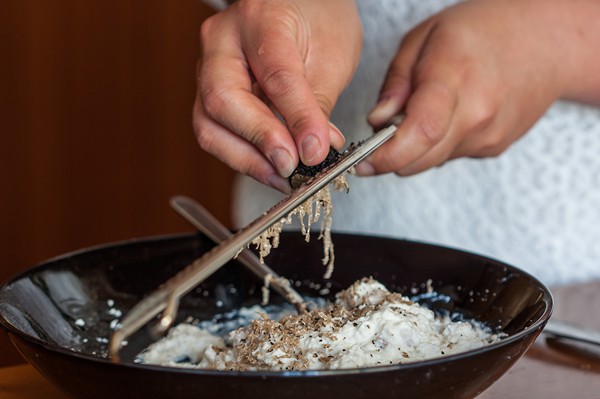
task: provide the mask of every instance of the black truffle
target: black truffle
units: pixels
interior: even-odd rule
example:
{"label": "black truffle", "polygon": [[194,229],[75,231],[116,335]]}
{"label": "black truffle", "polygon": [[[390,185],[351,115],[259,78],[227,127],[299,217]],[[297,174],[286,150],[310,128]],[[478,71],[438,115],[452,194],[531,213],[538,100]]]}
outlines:
{"label": "black truffle", "polygon": [[307,166],[300,162],[298,166],[290,176],[289,179],[290,185],[295,189],[299,187],[324,169],[328,167],[333,164],[340,158],[341,154],[332,147],[331,146],[328,154],[324,161],[317,165],[311,166]]}

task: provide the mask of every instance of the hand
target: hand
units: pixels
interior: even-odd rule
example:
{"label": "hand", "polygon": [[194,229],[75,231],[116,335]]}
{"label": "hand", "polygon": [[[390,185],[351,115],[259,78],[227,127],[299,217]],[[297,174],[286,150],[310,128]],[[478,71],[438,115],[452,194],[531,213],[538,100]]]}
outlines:
{"label": "hand", "polygon": [[[403,109],[406,116],[394,138],[356,168],[359,174],[366,175],[394,172],[400,175],[412,175],[458,157],[488,157],[498,155],[524,134],[558,97],[567,96],[591,99],[590,95],[580,88],[586,85],[580,76],[594,75],[598,89],[597,58],[589,49],[592,35],[581,34],[589,27],[597,25],[598,2],[573,0],[480,0],[463,2],[443,11],[418,26],[405,37],[390,67],[380,94],[379,103],[369,116],[369,122],[376,128]],[[586,17],[585,7],[596,10]],[[573,82],[578,79],[584,84],[578,88]],[[589,70],[585,73],[586,62]]]}
{"label": "hand", "polygon": [[203,23],[200,36],[202,53],[198,66],[197,79],[198,87],[193,117],[196,136],[201,147],[233,168],[281,191],[290,190],[286,178],[292,173],[300,159],[307,165],[315,165],[324,160],[331,145],[339,150],[344,144],[344,137],[327,119],[339,95],[350,80],[358,63],[362,41],[360,22],[354,0],[240,0],[224,11],[211,17]]}

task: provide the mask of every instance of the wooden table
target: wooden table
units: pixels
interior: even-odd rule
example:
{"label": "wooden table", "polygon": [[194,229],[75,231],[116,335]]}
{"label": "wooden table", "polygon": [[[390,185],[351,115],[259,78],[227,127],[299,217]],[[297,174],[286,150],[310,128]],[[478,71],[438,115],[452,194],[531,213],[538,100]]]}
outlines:
{"label": "wooden table", "polygon": [[[575,356],[548,346],[542,336],[525,356],[521,359],[496,383],[478,398],[482,399],[519,398],[527,399],[600,398],[600,355],[591,357]],[[600,282],[562,287],[553,290],[555,301],[555,317],[600,330]],[[28,399],[32,398],[63,399],[67,397],[48,382],[30,365],[21,365],[0,369],[0,399]]]}

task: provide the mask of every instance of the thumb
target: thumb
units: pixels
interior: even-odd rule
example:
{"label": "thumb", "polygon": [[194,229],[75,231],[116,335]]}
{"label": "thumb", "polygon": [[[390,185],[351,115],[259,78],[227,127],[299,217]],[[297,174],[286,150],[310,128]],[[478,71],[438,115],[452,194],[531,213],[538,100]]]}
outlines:
{"label": "thumb", "polygon": [[413,71],[416,64],[433,26],[433,20],[428,20],[407,33],[403,39],[396,54],[389,67],[376,105],[370,112],[368,116],[368,121],[373,127],[377,128],[381,127],[401,111],[404,107],[412,89]]}

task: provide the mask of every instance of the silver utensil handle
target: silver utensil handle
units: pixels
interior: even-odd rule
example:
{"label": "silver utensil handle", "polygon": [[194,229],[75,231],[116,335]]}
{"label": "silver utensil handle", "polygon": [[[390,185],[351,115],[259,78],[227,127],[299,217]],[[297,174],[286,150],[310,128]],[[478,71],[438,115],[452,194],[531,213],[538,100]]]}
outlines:
{"label": "silver utensil handle", "polygon": [[165,329],[172,323],[176,316],[179,299],[190,290],[211,275],[236,255],[241,249],[296,208],[329,184],[333,180],[354,166],[392,137],[397,129],[396,125],[392,124],[378,132],[343,154],[337,162],[312,178],[270,209],[264,214],[192,263],[167,281],[158,289],[146,297],[130,310],[121,321],[121,325],[113,334],[109,343],[109,350],[111,357],[114,361],[119,361],[119,352],[125,339],[140,329],[159,313],[163,311],[158,327],[159,331]]}
{"label": "silver utensil handle", "polygon": [[[215,218],[209,211],[196,201],[186,196],[176,196],[170,199],[171,206],[175,210],[190,223],[207,236],[214,242],[218,244],[231,238],[232,233]],[[243,249],[237,257],[239,261],[261,279],[265,279],[269,274],[272,278],[270,285],[276,291],[290,302],[295,305],[299,311],[305,311],[304,301],[301,295],[293,289],[290,285],[282,282],[280,276],[268,266],[260,261],[258,257],[248,249]]]}
{"label": "silver utensil handle", "polygon": [[549,334],[557,338],[572,340],[600,346],[600,331],[585,328],[576,324],[554,319],[550,319],[544,329],[544,333]]}

